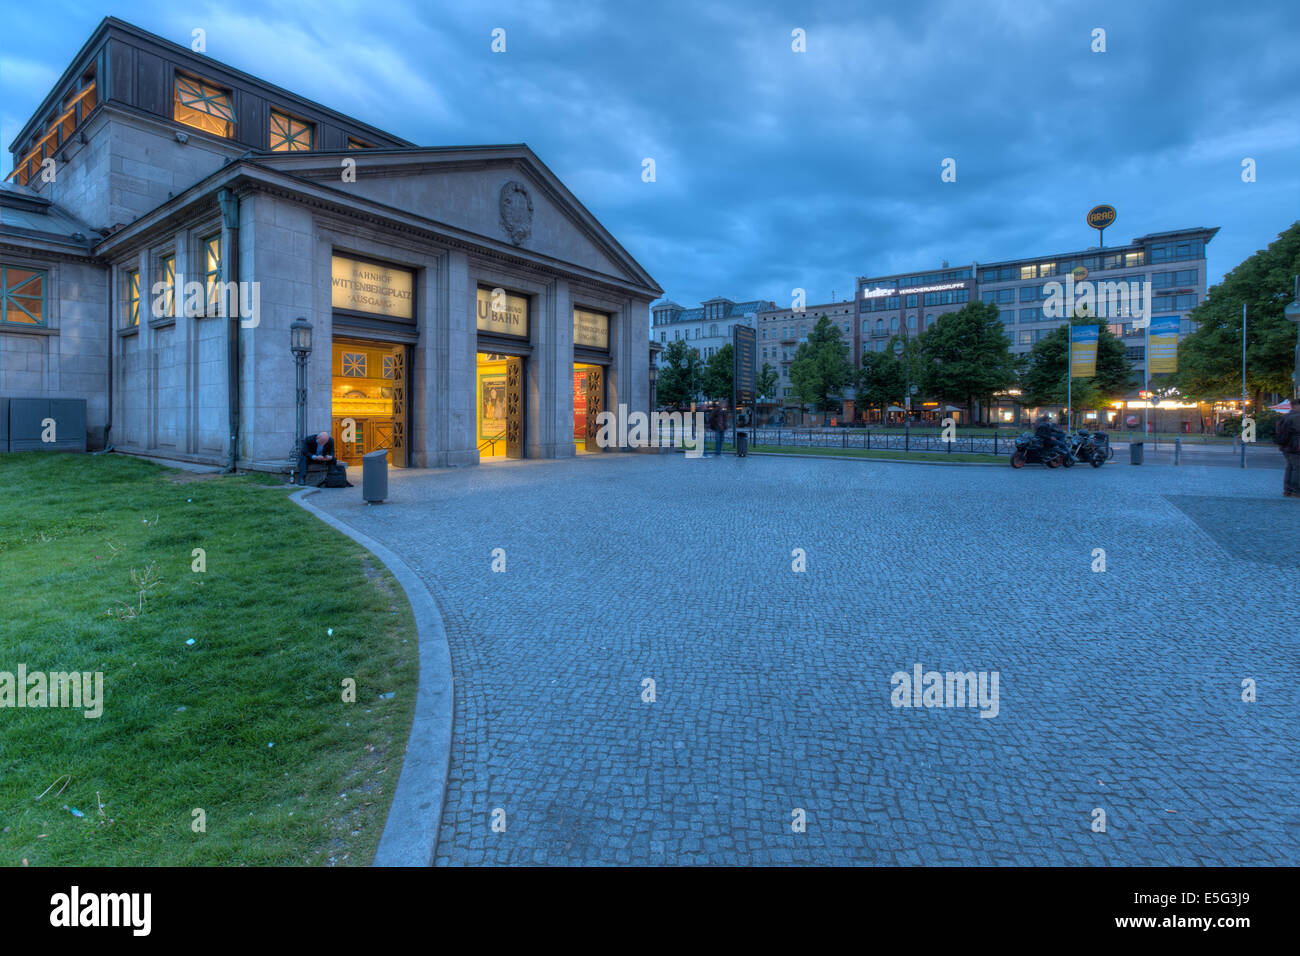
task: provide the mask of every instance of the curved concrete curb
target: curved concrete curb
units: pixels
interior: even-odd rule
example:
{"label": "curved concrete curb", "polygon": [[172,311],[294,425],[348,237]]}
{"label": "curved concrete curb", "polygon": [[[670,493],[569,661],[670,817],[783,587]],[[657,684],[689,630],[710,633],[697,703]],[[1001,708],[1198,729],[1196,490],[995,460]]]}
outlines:
{"label": "curved concrete curb", "polygon": [[449,648],[441,616],[429,591],[412,569],[394,552],[304,500],[319,490],[308,489],[291,494],[291,499],[319,519],[350,537],[384,563],[402,586],[413,611],[419,640],[418,657],[419,673],[416,704],[404,760],[394,797],[373,866],[430,866],[433,861],[447,785],[453,722],[454,684]]}

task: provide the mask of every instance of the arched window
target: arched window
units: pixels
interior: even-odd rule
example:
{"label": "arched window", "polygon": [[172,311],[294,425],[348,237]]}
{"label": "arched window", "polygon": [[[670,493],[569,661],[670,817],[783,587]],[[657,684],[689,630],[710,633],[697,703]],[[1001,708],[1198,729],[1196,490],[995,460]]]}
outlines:
{"label": "arched window", "polygon": [[917,327],[917,316],[913,314],[908,316],[907,322],[909,331],[915,331]]}
{"label": "arched window", "polygon": [[897,332],[899,327],[899,321],[897,317],[893,317],[890,321],[890,332]]}
{"label": "arched window", "polygon": [[932,327],[935,321],[935,315],[928,315],[926,321],[926,329]]}
{"label": "arched window", "polygon": [[879,335],[883,335],[885,331],[884,320],[882,319],[877,319],[876,322],[875,332]]}
{"label": "arched window", "polygon": [[864,335],[869,332],[869,320],[864,319],[862,322],[861,330]]}
{"label": "arched window", "polygon": [[716,337],[718,333],[717,330],[717,325],[713,324],[710,328],[710,335]]}

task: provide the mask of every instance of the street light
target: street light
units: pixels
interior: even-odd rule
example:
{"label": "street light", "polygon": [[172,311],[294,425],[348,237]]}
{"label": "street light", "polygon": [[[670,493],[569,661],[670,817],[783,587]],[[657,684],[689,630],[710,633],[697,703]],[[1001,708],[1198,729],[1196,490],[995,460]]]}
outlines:
{"label": "street light", "polygon": [[300,448],[305,437],[307,386],[307,361],[312,349],[312,326],[305,318],[299,317],[292,322],[290,327],[291,339],[291,350],[294,356],[296,368],[296,380],[297,444]]}
{"label": "street light", "polygon": [[910,361],[906,354],[905,346],[903,341],[896,341],[893,347],[893,351],[896,357],[903,357],[905,368],[905,401],[904,405],[905,421],[905,451],[910,451],[910,416],[912,388],[910,382]]}
{"label": "street light", "polygon": [[1294,301],[1285,308],[1284,314],[1287,319],[1297,323],[1297,341],[1293,379],[1293,390],[1292,403],[1293,407],[1300,407],[1300,365],[1300,276],[1296,276],[1294,281],[1295,285]]}

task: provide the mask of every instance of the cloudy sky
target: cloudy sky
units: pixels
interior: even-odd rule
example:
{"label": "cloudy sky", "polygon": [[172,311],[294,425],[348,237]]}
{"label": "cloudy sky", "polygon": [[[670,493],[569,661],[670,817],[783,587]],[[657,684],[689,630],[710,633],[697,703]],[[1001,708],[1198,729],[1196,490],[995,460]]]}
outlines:
{"label": "cloudy sky", "polygon": [[[1209,251],[1211,283],[1300,217],[1300,4],[1296,0],[1096,2],[902,0],[896,3],[634,2],[443,2],[439,0],[144,2],[112,5],[46,0],[10,6],[0,44],[0,131],[6,148],[67,63],[107,12],[186,46],[195,27],[206,29],[209,55],[422,145],[526,142],[679,303],[692,304],[715,295],[789,302],[793,287],[805,288],[810,305],[851,295],[854,277],[1082,249],[1097,242],[1083,215],[1100,201],[1118,208],[1107,244],[1184,226],[1222,226]],[[941,183],[941,164],[956,160],[956,183]],[[493,29],[505,29],[506,52],[491,52]],[[1241,181],[1245,158],[1256,163],[1257,182]],[[644,159],[655,161],[656,182],[642,181]],[[806,53],[791,50],[796,28],[806,35]],[[1097,28],[1105,30],[1105,53],[1092,51]]]}

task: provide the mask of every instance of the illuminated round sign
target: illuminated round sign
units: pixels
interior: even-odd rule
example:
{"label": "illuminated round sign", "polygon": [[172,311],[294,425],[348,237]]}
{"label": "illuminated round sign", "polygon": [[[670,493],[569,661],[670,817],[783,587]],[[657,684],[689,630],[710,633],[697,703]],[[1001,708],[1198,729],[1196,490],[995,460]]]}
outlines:
{"label": "illuminated round sign", "polygon": [[1094,207],[1087,213],[1086,220],[1089,226],[1099,230],[1105,229],[1115,221],[1117,214],[1113,206],[1103,204]]}
{"label": "illuminated round sign", "polygon": [[1083,266],[1078,266],[1073,269],[1071,274],[1075,282],[1081,282],[1087,279],[1088,272],[1087,268]]}

